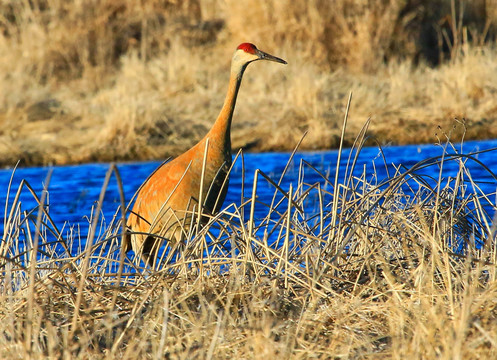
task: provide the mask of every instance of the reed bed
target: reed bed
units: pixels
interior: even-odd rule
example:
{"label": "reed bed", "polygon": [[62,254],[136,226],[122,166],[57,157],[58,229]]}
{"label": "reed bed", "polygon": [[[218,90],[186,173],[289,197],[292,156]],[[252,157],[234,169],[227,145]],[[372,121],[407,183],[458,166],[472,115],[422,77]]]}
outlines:
{"label": "reed bed", "polygon": [[[3,236],[0,249],[0,357],[5,359],[28,358],[121,359],[268,358],[298,359],[319,358],[446,358],[469,358],[492,359],[497,356],[497,269],[495,206],[496,193],[484,193],[468,168],[471,163],[481,166],[493,183],[497,183],[496,175],[478,160],[478,153],[464,153],[449,141],[442,143],[443,155],[424,160],[408,168],[384,161],[388,175],[385,179],[355,168],[357,157],[364,143],[369,121],[357,138],[350,156],[346,160],[340,152],[336,163],[346,163],[345,174],[323,174],[303,160],[298,164],[299,180],[286,188],[281,188],[287,168],[279,179],[272,179],[261,171],[243,175],[246,188],[252,192],[235,204],[228,204],[203,227],[191,228],[187,242],[165,248],[155,270],[145,266],[141,261],[120,251],[123,230],[124,200],[110,223],[104,225],[100,217],[100,207],[112,174],[120,182],[118,169],[113,165],[109,168],[99,201],[90,215],[90,229],[85,239],[67,236],[51,220],[45,204],[47,192],[37,195],[25,181],[6,204]],[[18,201],[21,191],[30,191],[39,203],[38,207],[26,211]],[[275,189],[270,203],[257,198],[262,185]],[[321,181],[308,183],[305,176],[311,171],[320,175]],[[424,174],[427,167],[438,169],[438,179]],[[446,176],[447,165],[457,165],[456,176]],[[262,218],[255,217],[256,209],[266,209]]]}

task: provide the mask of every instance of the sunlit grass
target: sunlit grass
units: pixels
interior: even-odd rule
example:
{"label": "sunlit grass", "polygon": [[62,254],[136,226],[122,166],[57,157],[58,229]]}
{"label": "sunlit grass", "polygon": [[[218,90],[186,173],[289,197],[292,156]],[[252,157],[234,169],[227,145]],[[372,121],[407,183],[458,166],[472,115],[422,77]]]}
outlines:
{"label": "sunlit grass", "polygon": [[[156,269],[145,267],[142,261],[119,251],[123,233],[122,206],[105,226],[100,217],[100,205],[110,180],[120,182],[118,169],[111,165],[105,180],[99,201],[90,215],[90,229],[85,240],[67,236],[54,225],[43,206],[46,194],[35,194],[26,183],[17,190],[31,192],[41,205],[31,210],[23,209],[17,194],[12,194],[6,207],[0,259],[3,274],[0,294],[0,357],[8,359],[32,357],[75,358],[303,358],[321,357],[394,358],[493,358],[497,355],[496,318],[497,279],[494,211],[496,193],[483,193],[469,170],[469,162],[477,163],[497,183],[495,174],[478,161],[477,153],[462,153],[448,141],[442,144],[445,150],[443,155],[423,160],[409,168],[394,165],[386,179],[354,169],[369,123],[358,136],[349,159],[339,157],[347,166],[340,182],[319,172],[304,160],[298,166],[299,180],[281,189],[286,170],[280,179],[272,179],[260,171],[243,175],[251,195],[228,205],[202,228],[191,227],[187,242],[170,247],[163,254]],[[258,199],[258,190],[263,184],[274,188],[274,196],[268,200]],[[307,172],[319,173],[321,181],[306,183]],[[458,171],[447,178],[445,167],[456,164]],[[254,217],[256,209],[265,209],[263,218]],[[425,175],[428,168],[434,169],[438,177]]]}

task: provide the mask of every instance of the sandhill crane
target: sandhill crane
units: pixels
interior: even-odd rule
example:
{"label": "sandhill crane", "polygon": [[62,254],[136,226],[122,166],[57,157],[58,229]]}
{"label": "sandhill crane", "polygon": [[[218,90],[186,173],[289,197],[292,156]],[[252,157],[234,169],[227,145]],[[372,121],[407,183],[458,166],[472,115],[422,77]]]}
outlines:
{"label": "sandhill crane", "polygon": [[[167,240],[174,244],[183,240],[193,221],[192,211],[199,208],[199,199],[203,205],[202,210],[204,214],[214,214],[219,211],[227,193],[229,169],[232,161],[230,131],[234,109],[243,74],[248,64],[258,60],[267,60],[285,64],[286,61],[261,51],[252,43],[242,43],[237,48],[232,58],[230,79],[227,94],[221,111],[209,132],[194,146],[183,154],[159,167],[144,183],[138,193],[131,213],[127,222],[128,233],[123,245],[126,252],[132,249],[153,267],[155,263],[158,251],[163,241]],[[201,179],[203,172],[202,193],[201,190]]]}

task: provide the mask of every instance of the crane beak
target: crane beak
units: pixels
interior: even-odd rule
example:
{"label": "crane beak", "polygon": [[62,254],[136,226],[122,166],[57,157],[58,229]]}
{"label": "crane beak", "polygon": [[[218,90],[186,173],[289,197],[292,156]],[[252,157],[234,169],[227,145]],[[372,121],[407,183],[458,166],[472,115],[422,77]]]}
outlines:
{"label": "crane beak", "polygon": [[287,63],[286,61],[282,59],[269,54],[257,49],[257,55],[259,58],[259,60],[267,60],[276,62],[284,64],[288,64]]}

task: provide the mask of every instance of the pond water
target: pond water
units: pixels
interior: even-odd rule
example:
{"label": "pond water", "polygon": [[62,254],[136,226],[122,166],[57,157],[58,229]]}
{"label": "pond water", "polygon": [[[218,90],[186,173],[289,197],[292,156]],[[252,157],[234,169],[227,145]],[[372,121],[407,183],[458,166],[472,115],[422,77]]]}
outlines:
{"label": "pond water", "polygon": [[[49,213],[59,229],[64,228],[66,233],[72,229],[78,231],[83,239],[86,235],[92,207],[98,199],[109,165],[104,163],[82,165],[46,167],[18,168],[14,173],[7,210],[2,209],[1,213],[0,230],[3,235],[3,215],[9,212],[10,205],[22,179],[29,183],[39,197],[48,173],[53,172],[48,186],[49,196]],[[355,168],[356,175],[365,174],[366,179],[377,182],[387,177],[387,171],[392,175],[394,171],[394,165],[409,168],[420,161],[431,157],[440,156],[443,152],[443,145],[411,145],[409,146],[386,146],[382,148],[383,157],[378,147],[366,147],[361,149]],[[244,154],[244,165],[238,158],[231,176],[229,190],[224,206],[232,203],[241,204],[242,172],[245,176],[244,197],[251,197],[254,170],[259,169],[278,183],[291,155],[290,153],[263,153],[261,154]],[[481,152],[465,163],[473,178],[485,193],[492,194],[491,201],[495,204],[496,181],[488,170],[497,173],[497,140],[470,142],[454,145],[456,152],[467,154]],[[306,152],[296,153],[281,183],[281,187],[286,191],[291,184],[295,184],[299,176],[299,165],[303,159],[332,181],[335,176],[338,151],[334,151]],[[128,202],[140,185],[160,163],[156,161],[147,162],[121,163],[117,164],[122,180],[126,200]],[[106,192],[103,207],[104,220],[108,222],[116,211],[120,202],[118,185],[113,175]],[[13,169],[0,170],[0,206],[5,206],[9,183]],[[28,189],[23,189],[20,197],[23,210],[28,211],[36,207],[36,202]],[[311,184],[319,181],[323,187],[329,186],[317,172],[305,170],[305,182]],[[257,193],[260,201],[270,202],[274,191],[271,186],[264,187],[262,183]],[[458,162],[446,162],[443,168],[443,177],[453,177],[458,171]],[[346,172],[347,164],[351,150],[347,149],[342,152],[339,175],[342,182]],[[435,183],[439,176],[439,168],[435,165],[422,170],[433,177]],[[452,148],[448,153],[455,153]],[[486,152],[480,151],[494,149]]]}

